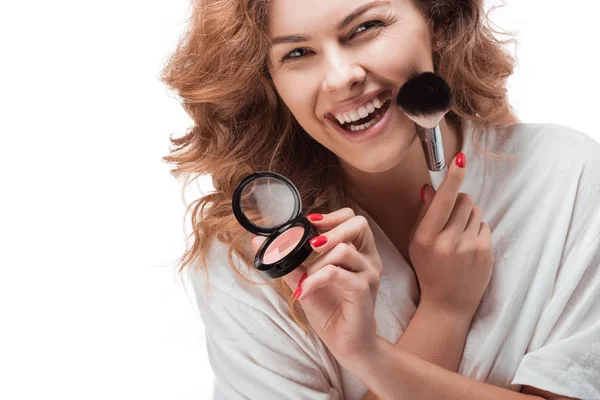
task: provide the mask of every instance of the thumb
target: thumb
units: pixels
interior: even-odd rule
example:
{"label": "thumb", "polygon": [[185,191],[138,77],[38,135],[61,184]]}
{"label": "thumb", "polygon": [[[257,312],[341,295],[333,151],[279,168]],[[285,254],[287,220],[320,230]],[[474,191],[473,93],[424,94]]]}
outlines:
{"label": "thumb", "polygon": [[410,232],[410,240],[411,242],[415,231],[426,214],[436,193],[435,189],[429,184],[425,184],[422,188],[422,196],[423,202],[416,220]]}
{"label": "thumb", "polygon": [[421,212],[420,216],[423,217],[427,211],[436,193],[436,190],[431,185],[427,184],[426,183],[423,193],[424,202],[421,209]]}
{"label": "thumb", "polygon": [[429,208],[436,192],[434,188],[430,184],[425,184],[422,189],[421,196],[422,194],[422,203],[420,211],[417,220],[417,225],[423,219]]}
{"label": "thumb", "polygon": [[251,239],[251,244],[254,251],[256,253],[259,249],[262,244],[266,239],[266,237],[262,236],[253,236]]}

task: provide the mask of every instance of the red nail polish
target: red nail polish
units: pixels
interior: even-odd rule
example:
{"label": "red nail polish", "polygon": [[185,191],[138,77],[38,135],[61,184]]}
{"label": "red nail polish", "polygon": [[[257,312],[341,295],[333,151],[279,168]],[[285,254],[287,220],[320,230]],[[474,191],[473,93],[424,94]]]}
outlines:
{"label": "red nail polish", "polygon": [[315,247],[319,247],[327,243],[327,241],[328,241],[326,236],[320,235],[310,240],[311,245],[312,245]]}
{"label": "red nail polish", "polygon": [[299,286],[294,293],[293,296],[294,299],[298,299],[299,295],[300,296],[302,292],[302,286]]}
{"label": "red nail polish", "polygon": [[303,281],[307,278],[307,273],[304,273],[301,277],[299,281],[298,286],[293,295],[294,299],[298,299],[302,292],[302,285]]}
{"label": "red nail polish", "polygon": [[301,286],[303,282],[307,277],[307,273],[304,273],[301,277],[299,281],[298,286]]}
{"label": "red nail polish", "polygon": [[323,220],[323,218],[322,214],[316,213],[312,213],[314,214],[310,214],[306,217],[311,221],[319,221]]}
{"label": "red nail polish", "polygon": [[455,161],[458,166],[462,168],[464,168],[466,165],[466,157],[461,151],[457,156]]}
{"label": "red nail polish", "polygon": [[429,184],[425,184],[425,186],[424,184],[421,190],[420,197],[421,195],[421,202],[424,203],[425,201],[425,196],[424,198],[425,193],[425,189],[428,185]]}

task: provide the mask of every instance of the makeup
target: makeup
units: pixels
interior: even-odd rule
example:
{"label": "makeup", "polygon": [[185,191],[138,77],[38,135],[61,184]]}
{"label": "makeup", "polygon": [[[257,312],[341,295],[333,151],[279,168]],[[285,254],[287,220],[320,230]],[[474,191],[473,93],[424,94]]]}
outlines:
{"label": "makeup", "polygon": [[256,253],[254,263],[256,268],[270,279],[279,278],[291,272],[304,263],[309,265],[322,254],[314,252],[309,241],[320,234],[306,217],[301,214],[302,206],[300,194],[292,182],[284,176],[273,172],[264,171],[251,174],[246,177],[239,183],[234,192],[232,202],[233,212],[240,225],[253,234],[267,237]]}
{"label": "makeup", "polygon": [[432,72],[424,72],[407,81],[400,89],[397,96],[397,106],[416,124],[418,133],[425,156],[430,175],[432,185],[436,191],[447,175],[441,130],[439,124],[451,107],[452,101],[452,90],[442,77]]}

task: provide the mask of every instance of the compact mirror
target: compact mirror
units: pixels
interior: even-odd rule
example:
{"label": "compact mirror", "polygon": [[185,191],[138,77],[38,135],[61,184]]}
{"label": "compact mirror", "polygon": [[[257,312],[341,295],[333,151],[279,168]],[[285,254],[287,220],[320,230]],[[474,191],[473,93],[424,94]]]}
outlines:
{"label": "compact mirror", "polygon": [[308,241],[319,234],[314,227],[301,213],[302,207],[300,194],[292,182],[282,175],[272,172],[264,171],[252,174],[243,179],[235,189],[232,201],[233,212],[239,223],[248,231],[254,234],[268,237],[255,256],[255,267],[270,278],[277,278],[287,274],[306,261],[313,251]]}

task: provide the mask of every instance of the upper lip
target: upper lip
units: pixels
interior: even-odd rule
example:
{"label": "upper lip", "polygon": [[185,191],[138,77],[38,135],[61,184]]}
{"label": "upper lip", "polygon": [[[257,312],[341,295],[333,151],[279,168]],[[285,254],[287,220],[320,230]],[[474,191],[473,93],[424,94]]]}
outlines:
{"label": "upper lip", "polygon": [[342,114],[348,111],[356,110],[360,106],[366,102],[373,99],[380,94],[387,91],[392,91],[389,89],[377,89],[379,90],[372,91],[363,95],[347,101],[329,110],[328,113],[332,114],[333,116]]}

